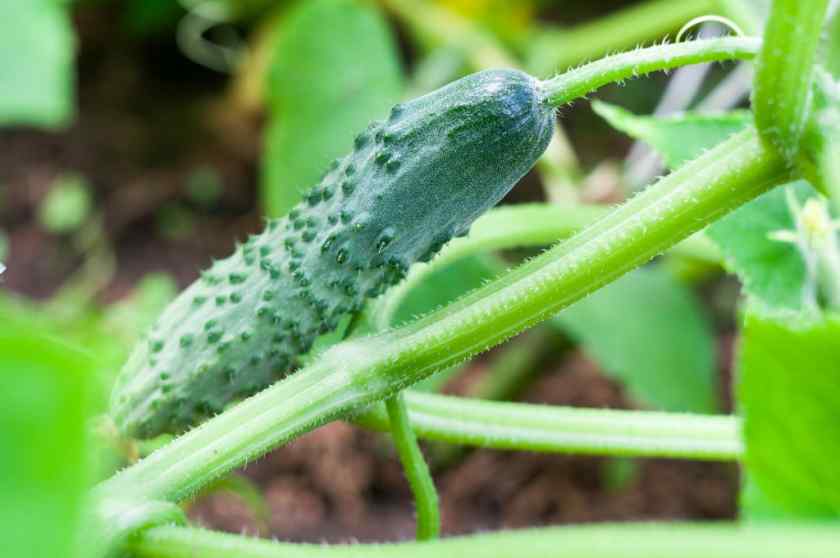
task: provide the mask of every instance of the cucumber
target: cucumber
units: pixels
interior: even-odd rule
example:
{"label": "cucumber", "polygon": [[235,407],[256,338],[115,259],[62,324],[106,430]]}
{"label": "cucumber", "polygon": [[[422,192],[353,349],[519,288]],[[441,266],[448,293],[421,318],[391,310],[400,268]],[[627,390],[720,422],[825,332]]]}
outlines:
{"label": "cucumber", "polygon": [[286,217],[269,221],[262,233],[249,237],[231,256],[212,265],[165,310],[154,327],[134,349],[118,378],[112,395],[112,415],[123,434],[144,438],[167,432],[177,433],[222,410],[229,402],[261,390],[294,369],[319,335],[335,329],[342,317],[359,312],[367,300],[377,296],[402,279],[413,263],[431,259],[451,237],[466,235],[473,220],[497,203],[532,166],[547,146],[554,128],[554,109],[544,103],[536,80],[517,70],[490,70],[467,76],[425,96],[394,106],[387,121],[374,123],[356,137],[352,153],[332,164],[322,179]]}

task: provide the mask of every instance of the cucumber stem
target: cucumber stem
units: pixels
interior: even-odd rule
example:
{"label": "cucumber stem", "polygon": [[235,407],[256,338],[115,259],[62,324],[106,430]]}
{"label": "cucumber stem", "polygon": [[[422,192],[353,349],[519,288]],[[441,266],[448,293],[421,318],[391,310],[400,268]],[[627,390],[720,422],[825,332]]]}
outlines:
{"label": "cucumber stem", "polygon": [[758,38],[736,37],[694,40],[678,43],[652,46],[609,56],[561,74],[554,78],[542,82],[546,103],[556,108],[588,94],[606,84],[620,81],[656,71],[666,70],[691,64],[729,60],[746,60],[754,58],[759,50],[762,41]]}

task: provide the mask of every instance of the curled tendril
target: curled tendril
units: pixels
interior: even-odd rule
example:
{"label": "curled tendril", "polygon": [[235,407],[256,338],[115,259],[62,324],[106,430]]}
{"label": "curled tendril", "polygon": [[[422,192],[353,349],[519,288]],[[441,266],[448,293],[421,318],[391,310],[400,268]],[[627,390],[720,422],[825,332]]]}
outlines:
{"label": "curled tendril", "polygon": [[675,42],[680,42],[686,34],[688,30],[696,26],[711,22],[720,24],[732,30],[736,36],[742,37],[746,35],[741,28],[731,19],[722,16],[711,14],[696,17],[688,21],[679,31],[676,36]]}
{"label": "curled tendril", "polygon": [[[247,55],[247,47],[233,26],[229,23],[232,17],[231,11],[227,5],[217,0],[180,0],[181,5],[188,11],[179,23],[176,36],[179,47],[186,57],[197,63],[220,73],[232,73]],[[215,28],[217,32],[216,41],[212,41],[206,37],[207,32]]]}

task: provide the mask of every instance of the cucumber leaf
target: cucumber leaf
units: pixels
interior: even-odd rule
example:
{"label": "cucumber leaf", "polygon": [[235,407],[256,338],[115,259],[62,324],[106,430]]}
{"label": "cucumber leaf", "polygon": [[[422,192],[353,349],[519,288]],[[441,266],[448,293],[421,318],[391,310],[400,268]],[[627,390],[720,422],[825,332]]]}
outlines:
{"label": "cucumber leaf", "polygon": [[836,78],[840,78],[840,10],[835,10],[834,14],[827,25],[826,40],[823,49],[823,55],[825,68]]}
{"label": "cucumber leaf", "polygon": [[756,484],[765,503],[799,518],[840,518],[840,470],[836,466],[840,453],[840,316],[772,311],[754,302],[747,310],[738,368],[737,401],[744,421],[743,433],[746,449],[745,467],[747,473]]}
{"label": "cucumber leaf", "polygon": [[[762,301],[767,306],[782,309],[797,310],[803,308],[805,301],[806,268],[802,257],[795,245],[769,238],[771,234],[778,231],[795,229],[794,218],[787,203],[785,187],[780,187],[747,204],[707,228],[707,234],[719,247],[724,256],[726,267],[738,275],[746,292]],[[799,181],[791,185],[798,199],[802,200],[814,194],[807,182]]]}
{"label": "cucumber leaf", "polygon": [[3,541],[3,554],[9,556],[75,556],[83,493],[89,479],[85,425],[88,408],[87,380],[90,375],[90,360],[78,351],[49,336],[38,327],[4,315],[0,327],[0,373],[5,387],[0,393],[0,535]]}
{"label": "cucumber leaf", "polygon": [[662,117],[636,115],[618,106],[596,100],[593,104],[593,110],[613,127],[633,138],[646,142],[662,156],[668,168],[673,169],[698,156],[705,150],[726,139],[733,134],[741,130],[753,120],[749,111],[736,111],[711,115],[691,113]]}
{"label": "cucumber leaf", "polygon": [[[794,245],[771,239],[769,235],[778,231],[795,229],[794,218],[787,203],[784,188],[780,187],[749,203],[709,226],[706,233],[719,247],[724,257],[727,269],[738,276],[746,292],[769,306],[795,310],[803,307],[806,272],[802,257]],[[750,123],[751,117],[746,111],[711,116],[685,115],[664,118],[635,115],[623,109],[599,102],[594,109],[613,126],[634,138],[647,142],[663,156],[669,168],[674,169],[725,139]],[[807,183],[799,181],[791,184],[799,200],[803,201],[814,193]]]}
{"label": "cucumber leaf", "polygon": [[75,54],[75,38],[69,15],[68,3],[58,0],[10,0],[0,24],[0,125],[32,125],[50,128],[60,127],[67,124],[73,113],[74,95],[73,59]]}
{"label": "cucumber leaf", "polygon": [[262,193],[266,214],[273,216],[283,215],[300,200],[304,191],[314,185],[332,160],[350,151],[353,137],[372,120],[386,116],[391,106],[399,100],[402,89],[402,76],[395,43],[382,16],[372,4],[359,0],[314,0],[300,3],[288,16],[279,32],[270,69],[267,92],[269,115],[262,169]]}
{"label": "cucumber leaf", "polygon": [[552,322],[580,342],[586,352],[600,364],[606,374],[622,382],[634,400],[658,409],[677,412],[713,413],[718,410],[714,339],[711,327],[692,291],[681,284],[668,273],[657,268],[642,268],[603,288],[558,314]]}

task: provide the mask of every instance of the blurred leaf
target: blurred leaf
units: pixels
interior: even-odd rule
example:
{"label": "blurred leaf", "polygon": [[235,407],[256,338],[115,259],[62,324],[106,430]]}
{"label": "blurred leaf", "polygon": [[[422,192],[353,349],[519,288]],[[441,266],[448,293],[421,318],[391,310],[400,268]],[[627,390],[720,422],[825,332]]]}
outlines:
{"label": "blurred leaf", "polygon": [[69,3],[59,0],[7,0],[4,16],[0,22],[0,125],[33,125],[52,128],[67,124],[73,113],[73,99],[75,39],[68,12]]}
{"label": "blurred leaf", "polygon": [[836,78],[840,78],[840,10],[835,10],[834,14],[829,21],[827,25],[826,38],[823,48],[823,61],[825,68]]}
{"label": "blurred leaf", "polygon": [[441,46],[432,49],[429,53],[418,60],[415,66],[408,89],[407,96],[412,98],[423,95],[441,87],[465,74],[468,61],[462,49],[452,46]]}
{"label": "blurred leaf", "polygon": [[[724,256],[727,268],[738,276],[748,293],[761,299],[767,305],[794,309],[801,308],[804,300],[803,289],[806,279],[806,272],[802,257],[794,245],[769,238],[771,232],[796,228],[785,198],[784,188],[777,188],[740,208],[711,225],[706,233],[718,246]],[[594,109],[612,125],[634,138],[647,142],[662,155],[671,170],[698,156],[705,150],[719,143],[751,122],[749,113],[737,112],[714,116],[687,115],[663,118],[638,116],[617,107],[598,102]],[[792,184],[801,200],[813,192],[803,181]]]}
{"label": "blurred leaf", "polygon": [[654,268],[642,268],[605,287],[561,312],[553,321],[583,345],[585,351],[601,365],[607,374],[621,381],[634,399],[658,409],[677,412],[713,413],[718,410],[714,339],[711,328],[692,292],[664,271]]}
{"label": "blurred leaf", "polygon": [[478,23],[504,40],[511,42],[519,39],[526,34],[535,16],[535,7],[532,2],[517,0],[437,0],[437,3],[467,19]]}
{"label": "blurred leaf", "polygon": [[39,220],[42,226],[50,232],[59,234],[71,232],[79,228],[89,216],[92,206],[90,187],[86,180],[78,175],[69,174],[60,177],[54,181],[49,192],[39,207]]}
{"label": "blurred leaf", "polygon": [[728,138],[732,134],[741,130],[753,120],[749,111],[736,111],[715,115],[705,115],[690,113],[664,117],[642,116],[636,115],[620,107],[596,100],[593,104],[594,111],[616,129],[625,133],[633,138],[647,143],[662,155],[667,166],[672,170],[698,156],[705,150]]}
{"label": "blurred leaf", "polygon": [[385,21],[374,6],[360,0],[313,0],[301,3],[288,17],[277,41],[274,61],[270,68],[268,97],[270,116],[263,159],[263,201],[268,215],[276,216],[284,214],[301,199],[302,192],[314,185],[332,160],[350,151],[354,135],[365,127],[372,119],[385,116],[392,105],[400,99],[402,78],[395,44]]}
{"label": "blurred leaf", "polygon": [[76,556],[74,549],[80,518],[80,505],[88,478],[85,428],[88,395],[85,390],[91,362],[76,350],[50,337],[32,325],[4,314],[0,326],[0,373],[5,387],[0,393],[0,535],[3,541],[3,555],[46,558]]}
{"label": "blurred leaf", "polygon": [[795,515],[788,512],[783,509],[776,503],[770,500],[757,484],[751,475],[742,470],[741,473],[741,489],[738,502],[739,512],[739,518],[743,520],[763,522],[770,521],[787,521],[796,517]]}
{"label": "blurred leaf", "polygon": [[[794,219],[786,200],[785,188],[781,187],[767,193],[713,224],[707,230],[708,236],[717,243],[724,255],[727,268],[738,275],[746,292],[759,299],[769,307],[795,309],[801,309],[805,301],[804,288],[807,277],[804,261],[795,245],[768,238],[775,231],[795,229]],[[791,186],[801,201],[814,192],[807,183],[800,181]]]}
{"label": "blurred leaf", "polygon": [[743,432],[746,447],[745,468],[769,503],[801,518],[837,518],[840,514],[840,470],[837,466],[840,452],[840,316],[774,313],[754,303],[747,312],[738,367],[739,380],[737,391],[740,412],[744,419]]}

